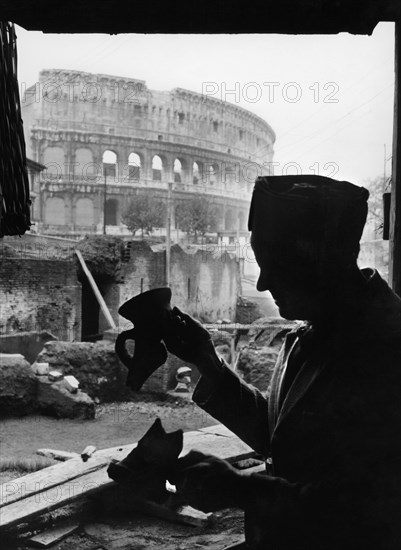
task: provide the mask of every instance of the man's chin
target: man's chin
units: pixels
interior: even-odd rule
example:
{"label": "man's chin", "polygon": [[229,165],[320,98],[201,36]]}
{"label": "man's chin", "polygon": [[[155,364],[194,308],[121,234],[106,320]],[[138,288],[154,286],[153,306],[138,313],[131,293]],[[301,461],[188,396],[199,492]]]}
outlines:
{"label": "man's chin", "polygon": [[280,316],[284,319],[290,320],[294,320],[299,319],[299,317],[295,315],[295,314],[284,307],[278,306]]}
{"label": "man's chin", "polygon": [[285,319],[290,320],[306,320],[307,316],[301,312],[296,310],[296,309],[279,302],[276,302],[277,308],[278,306],[280,316]]}

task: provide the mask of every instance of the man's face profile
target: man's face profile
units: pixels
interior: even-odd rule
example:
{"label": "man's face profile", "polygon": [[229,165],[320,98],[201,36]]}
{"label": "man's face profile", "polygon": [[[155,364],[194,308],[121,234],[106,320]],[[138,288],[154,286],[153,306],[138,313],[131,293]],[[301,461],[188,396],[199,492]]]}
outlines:
{"label": "man's face profile", "polygon": [[270,290],[283,318],[315,322],[326,322],[335,313],[347,282],[356,281],[357,258],[362,231],[366,220],[368,191],[345,181],[338,181],[314,175],[293,176],[269,176],[256,178],[249,214],[248,227],[251,232],[251,245],[261,271],[257,286],[258,291]]}
{"label": "man's face profile", "polygon": [[281,316],[287,319],[311,320],[319,314],[320,306],[319,292],[318,265],[312,259],[300,254],[297,246],[293,243],[287,243],[269,242],[255,230],[251,233],[251,244],[257,262],[260,268],[260,274],[256,287],[259,291],[270,291],[279,309]]}

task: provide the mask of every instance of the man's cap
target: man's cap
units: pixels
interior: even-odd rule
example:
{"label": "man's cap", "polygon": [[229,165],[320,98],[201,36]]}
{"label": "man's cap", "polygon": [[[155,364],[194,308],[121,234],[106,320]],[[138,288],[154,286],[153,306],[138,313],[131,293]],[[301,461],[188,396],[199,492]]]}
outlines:
{"label": "man's cap", "polygon": [[295,175],[293,176],[273,176],[257,177],[254,187],[248,221],[248,229],[262,235],[264,240],[271,242],[282,243],[294,242],[297,237],[331,246],[344,248],[359,249],[359,244],[367,214],[367,200],[370,194],[365,188],[357,186],[347,181],[340,181],[316,175]]}

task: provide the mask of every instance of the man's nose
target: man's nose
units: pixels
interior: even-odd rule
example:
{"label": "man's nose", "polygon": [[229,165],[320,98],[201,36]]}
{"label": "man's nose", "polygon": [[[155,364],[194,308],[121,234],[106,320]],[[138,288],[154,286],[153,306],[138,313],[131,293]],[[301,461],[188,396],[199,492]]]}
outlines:
{"label": "man's nose", "polygon": [[270,282],[271,284],[270,278],[267,273],[267,272],[261,269],[259,277],[256,284],[256,289],[259,291],[263,291],[270,290]]}

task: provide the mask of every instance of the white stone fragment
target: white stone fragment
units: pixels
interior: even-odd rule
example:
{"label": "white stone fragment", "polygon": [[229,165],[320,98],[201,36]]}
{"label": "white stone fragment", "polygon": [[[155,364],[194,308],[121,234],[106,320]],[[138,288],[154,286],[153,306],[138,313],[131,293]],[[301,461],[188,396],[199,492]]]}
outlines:
{"label": "white stone fragment", "polygon": [[79,382],[75,377],[71,375],[66,375],[63,380],[65,388],[72,393],[76,393],[78,390],[79,386]]}

